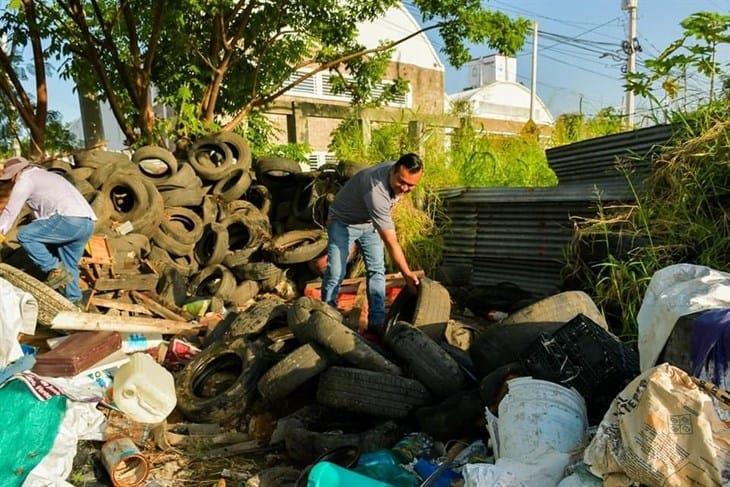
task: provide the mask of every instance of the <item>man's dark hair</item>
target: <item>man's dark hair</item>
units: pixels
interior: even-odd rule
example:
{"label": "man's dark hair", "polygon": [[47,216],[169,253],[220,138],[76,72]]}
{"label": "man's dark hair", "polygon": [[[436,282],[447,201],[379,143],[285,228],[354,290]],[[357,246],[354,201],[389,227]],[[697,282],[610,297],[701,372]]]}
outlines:
{"label": "man's dark hair", "polygon": [[395,165],[396,168],[400,167],[404,167],[407,171],[413,174],[417,173],[423,170],[423,163],[421,159],[417,154],[413,153],[407,153],[399,158]]}

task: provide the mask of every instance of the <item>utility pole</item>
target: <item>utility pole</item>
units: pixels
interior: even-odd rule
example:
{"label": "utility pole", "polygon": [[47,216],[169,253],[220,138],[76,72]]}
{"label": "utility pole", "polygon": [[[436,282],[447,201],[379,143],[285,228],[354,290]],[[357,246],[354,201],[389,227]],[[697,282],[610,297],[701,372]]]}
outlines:
{"label": "utility pole", "polygon": [[[627,73],[634,73],[636,70],[636,52],[637,18],[638,0],[622,0],[622,9],[628,11],[629,20],[627,52],[628,56]],[[633,127],[634,123],[635,105],[635,100],[634,93],[629,90],[626,94],[625,114],[628,127]]]}
{"label": "utility pole", "polygon": [[533,37],[532,60],[531,85],[530,114],[530,120],[535,122],[536,98],[537,74],[538,39],[538,25],[537,21],[533,21]]}

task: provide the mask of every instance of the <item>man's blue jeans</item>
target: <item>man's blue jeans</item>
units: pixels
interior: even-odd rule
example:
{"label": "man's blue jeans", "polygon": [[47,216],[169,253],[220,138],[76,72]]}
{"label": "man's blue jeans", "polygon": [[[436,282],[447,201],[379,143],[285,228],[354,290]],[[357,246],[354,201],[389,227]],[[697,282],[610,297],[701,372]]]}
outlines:
{"label": "man's blue jeans", "polygon": [[350,249],[355,241],[359,242],[362,254],[365,262],[367,278],[368,314],[368,330],[373,331],[378,331],[382,328],[385,318],[385,276],[384,245],[380,236],[371,223],[367,225],[347,225],[334,219],[328,226],[328,260],[322,283],[322,300],[335,307],[341,284],[346,274],[347,259]]}
{"label": "man's blue jeans", "polygon": [[47,219],[36,220],[18,230],[17,239],[34,263],[44,272],[49,272],[58,266],[60,260],[74,278],[62,291],[71,302],[78,302],[82,297],[79,285],[79,262],[83,254],[85,246],[93,233],[95,224],[90,218],[55,215]]}

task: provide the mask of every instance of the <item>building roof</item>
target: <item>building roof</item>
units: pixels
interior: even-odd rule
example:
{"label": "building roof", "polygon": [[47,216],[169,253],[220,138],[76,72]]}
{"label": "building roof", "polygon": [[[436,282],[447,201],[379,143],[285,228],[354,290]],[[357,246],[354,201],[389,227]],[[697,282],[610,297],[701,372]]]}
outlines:
{"label": "building roof", "polygon": [[[447,96],[450,103],[461,100],[467,100],[471,103],[475,116],[481,118],[525,122],[530,118],[529,110],[531,93],[529,89],[518,83],[507,81],[495,81],[484,86],[470,89]],[[554,119],[547,106],[537,96],[536,123],[544,125],[554,124]]]}
{"label": "building roof", "polygon": [[[399,4],[398,6],[392,7],[382,16],[372,21],[360,25],[358,39],[360,43],[369,48],[377,47],[381,41],[395,41],[418,31],[423,28],[403,5]],[[392,61],[413,65],[424,68],[444,71],[444,66],[428,37],[424,33],[420,34],[396,46],[392,55]]]}

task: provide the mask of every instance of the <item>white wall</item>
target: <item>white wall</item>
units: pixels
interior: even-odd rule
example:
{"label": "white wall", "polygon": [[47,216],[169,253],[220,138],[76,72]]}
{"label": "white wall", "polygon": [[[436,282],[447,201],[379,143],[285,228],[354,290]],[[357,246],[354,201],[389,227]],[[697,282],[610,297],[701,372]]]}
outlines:
{"label": "white wall", "polygon": [[[369,48],[377,47],[380,41],[394,41],[420,30],[420,26],[409,12],[402,5],[388,10],[384,16],[369,23],[361,24],[359,28],[358,42]],[[417,66],[425,68],[443,71],[444,67],[432,45],[425,34],[421,34],[396,46],[392,57],[393,61]]]}

